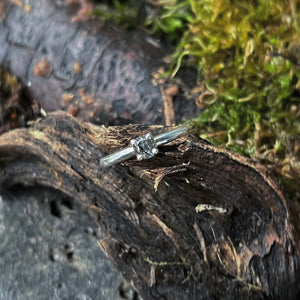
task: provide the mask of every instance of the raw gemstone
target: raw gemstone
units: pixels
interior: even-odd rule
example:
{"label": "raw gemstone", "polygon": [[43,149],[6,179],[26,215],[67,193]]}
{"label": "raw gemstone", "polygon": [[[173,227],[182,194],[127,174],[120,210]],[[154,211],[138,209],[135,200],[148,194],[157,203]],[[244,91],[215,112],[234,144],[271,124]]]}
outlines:
{"label": "raw gemstone", "polygon": [[147,159],[152,158],[156,153],[157,155],[158,151],[156,143],[151,133],[149,133],[145,135],[132,140],[131,141],[131,145],[132,145],[138,160]]}

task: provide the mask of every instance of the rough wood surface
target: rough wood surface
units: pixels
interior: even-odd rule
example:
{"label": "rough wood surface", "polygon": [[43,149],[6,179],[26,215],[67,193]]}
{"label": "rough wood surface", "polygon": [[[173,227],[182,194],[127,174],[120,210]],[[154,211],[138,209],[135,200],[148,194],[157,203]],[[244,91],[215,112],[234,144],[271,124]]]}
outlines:
{"label": "rough wood surface", "polygon": [[249,160],[212,146],[189,133],[184,136],[160,148],[160,154],[151,160],[138,162],[134,160],[106,169],[99,168],[99,160],[101,156],[127,145],[131,138],[149,131],[160,132],[167,129],[161,127],[133,125],[118,127],[98,127],[89,123],[81,123],[63,112],[55,112],[32,124],[29,128],[13,130],[0,136],[0,187],[4,189],[14,184],[41,185],[55,188],[87,205],[107,236],[99,242],[105,251],[127,279],[131,281],[144,299],[244,299],[283,298],[292,299],[299,295],[299,240],[292,224],[297,221],[291,218],[286,203],[275,181],[265,168]]}

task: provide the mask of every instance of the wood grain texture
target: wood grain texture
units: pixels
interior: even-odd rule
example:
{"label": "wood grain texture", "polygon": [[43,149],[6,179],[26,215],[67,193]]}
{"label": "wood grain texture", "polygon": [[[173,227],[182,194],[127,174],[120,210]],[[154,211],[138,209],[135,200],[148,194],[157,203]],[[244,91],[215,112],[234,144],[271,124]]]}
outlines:
{"label": "wood grain texture", "polygon": [[288,208],[275,180],[266,168],[250,160],[217,148],[189,133],[170,143],[160,147],[160,153],[153,159],[139,162],[133,159],[123,164],[105,169],[99,168],[99,159],[104,155],[127,145],[130,139],[151,130],[156,134],[166,130],[164,127],[133,125],[105,128],[81,122],[62,112],[55,112],[32,124],[29,128],[13,130],[0,136],[0,185],[3,189],[15,184],[38,185],[53,187],[87,205],[107,237],[100,241],[101,246],[127,279],[132,282],[144,299],[234,299],[295,298],[299,290],[299,241],[293,225],[296,220],[291,219]]}

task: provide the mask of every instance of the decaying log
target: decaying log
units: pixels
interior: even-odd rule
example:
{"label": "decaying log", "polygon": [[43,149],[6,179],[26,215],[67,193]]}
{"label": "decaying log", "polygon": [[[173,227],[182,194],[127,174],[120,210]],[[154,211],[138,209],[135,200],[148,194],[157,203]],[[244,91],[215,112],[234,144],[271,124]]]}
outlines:
{"label": "decaying log", "polygon": [[299,295],[299,241],[293,225],[296,220],[291,218],[286,202],[274,179],[267,169],[252,161],[213,146],[189,133],[170,143],[160,147],[160,153],[153,159],[139,162],[133,159],[123,164],[104,169],[98,165],[101,156],[127,145],[131,138],[152,130],[155,134],[167,129],[162,127],[134,125],[118,127],[98,127],[89,123],[83,123],[62,112],[55,112],[31,124],[30,128],[13,130],[0,136],[0,187],[4,189],[15,184],[48,186],[57,189],[79,201],[88,207],[107,237],[99,242],[110,258],[145,299],[246,299],[283,298],[292,299]]}
{"label": "decaying log", "polygon": [[[49,111],[63,110],[68,111],[80,119],[94,123],[110,125],[116,125],[133,123],[158,124],[164,124],[164,116],[162,96],[159,85],[154,84],[153,73],[157,73],[159,69],[165,67],[163,57],[173,50],[140,31],[125,31],[97,20],[92,20],[88,22],[71,22],[77,7],[65,5],[69,1],[39,0],[13,1],[5,0],[0,8],[0,64],[5,66],[27,86],[30,98],[38,100],[44,110]],[[196,116],[199,111],[193,98],[189,99],[180,90],[174,100],[175,115],[177,124],[181,119],[190,119]],[[186,82],[194,82],[189,72],[183,76]],[[162,83],[161,90],[165,89]]]}

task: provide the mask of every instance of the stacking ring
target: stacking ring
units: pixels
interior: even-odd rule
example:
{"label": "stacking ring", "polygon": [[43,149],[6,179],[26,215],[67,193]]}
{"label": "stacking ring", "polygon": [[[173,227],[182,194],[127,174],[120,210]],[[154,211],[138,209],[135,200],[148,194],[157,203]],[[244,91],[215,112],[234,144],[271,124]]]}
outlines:
{"label": "stacking ring", "polygon": [[147,133],[147,134],[136,138],[131,140],[129,146],[124,149],[111,154],[100,159],[101,166],[106,167],[125,161],[135,156],[137,160],[149,159],[155,156],[159,152],[158,147],[173,140],[177,138],[182,134],[186,132],[189,129],[186,127],[178,127],[178,128],[154,137],[151,133]]}

